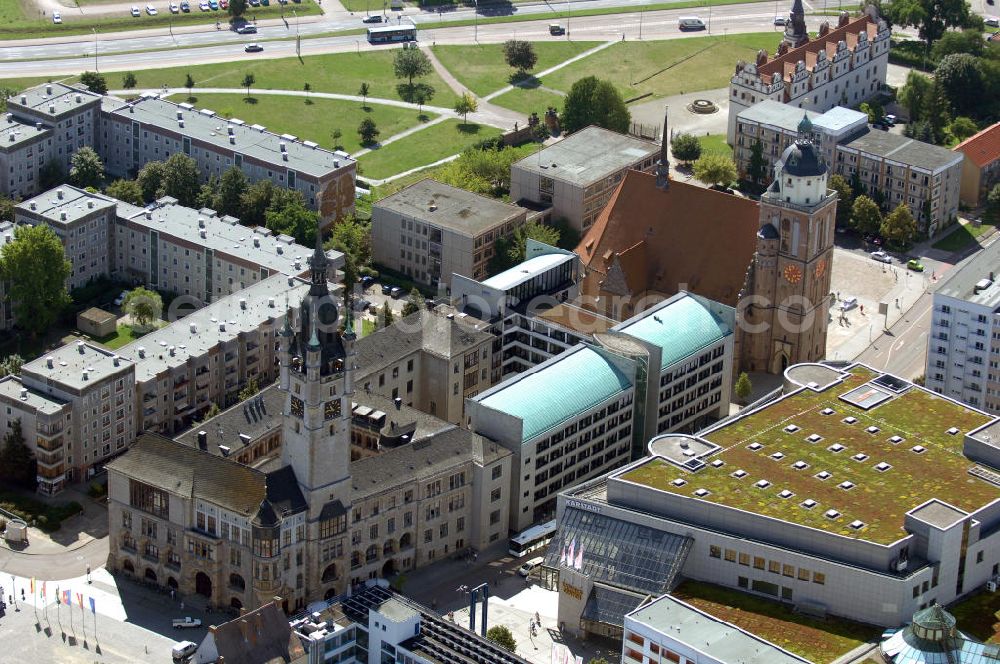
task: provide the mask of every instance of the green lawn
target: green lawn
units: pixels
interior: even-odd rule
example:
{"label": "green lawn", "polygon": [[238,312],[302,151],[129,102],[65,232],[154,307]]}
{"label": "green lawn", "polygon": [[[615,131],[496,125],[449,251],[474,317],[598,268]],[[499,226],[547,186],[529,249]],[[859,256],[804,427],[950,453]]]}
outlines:
{"label": "green lawn", "polygon": [[[434,53],[445,67],[454,74],[459,81],[477,95],[482,96],[492,93],[511,83],[515,73],[504,61],[503,44],[479,44],[477,45],[447,45],[433,48]],[[538,60],[534,69],[536,72],[545,70],[600,44],[600,42],[534,42],[534,47]]]}
{"label": "green lawn", "polygon": [[548,107],[554,107],[561,113],[566,97],[547,90],[535,88],[528,89],[517,88],[491,99],[492,103],[513,110],[526,114],[537,112],[540,118]]}
{"label": "green lawn", "polygon": [[952,252],[964,249],[993,227],[992,225],[984,222],[977,228],[971,223],[959,224],[950,232],[932,245],[932,248]]}
{"label": "green lawn", "polygon": [[81,512],[83,507],[76,501],[64,502],[49,504],[28,496],[8,491],[0,492],[0,507],[23,519],[30,525],[35,525],[45,532],[53,532],[59,530],[61,522]]}
{"label": "green lawn", "polygon": [[375,179],[382,179],[398,173],[422,166],[461,152],[466,148],[482,140],[500,134],[498,129],[472,123],[466,124],[456,119],[450,119],[366,154],[359,158],[359,163],[364,177]]}
{"label": "green lawn", "polygon": [[122,324],[117,326],[116,333],[107,337],[96,339],[97,342],[111,350],[117,349],[130,343],[145,335],[142,334],[135,334],[131,326]]}
{"label": "green lawn", "polygon": [[[250,103],[244,94],[198,94],[196,88],[195,93],[198,108],[208,108],[225,117],[236,117],[262,125],[277,133],[287,133],[319,143],[322,147],[333,148],[332,130],[339,128],[342,133],[340,142],[347,152],[354,152],[362,148],[357,129],[363,118],[368,117],[375,121],[383,140],[420,123],[416,110],[376,104],[368,104],[368,111],[363,110],[361,102],[357,102],[310,98],[311,104],[305,104],[306,97],[263,95],[253,95],[252,89],[250,98],[255,103]],[[186,101],[186,94],[175,96],[174,101]]]}
{"label": "green lawn", "polygon": [[703,154],[707,154],[711,153],[720,154],[732,158],[733,154],[732,148],[726,143],[726,135],[722,134],[713,135],[699,136],[698,139],[701,145]]}
{"label": "green lawn", "polygon": [[812,618],[795,612],[791,606],[741,592],[703,583],[686,580],[671,595],[720,619],[736,625],[812,662],[829,662],[880,635],[880,628],[829,616],[824,619]]}
{"label": "green lawn", "polygon": [[[728,84],[734,70],[735,62],[741,59],[752,60],[760,48],[774,49],[780,39],[779,35],[770,32],[744,34],[725,37],[714,36],[660,41],[629,41],[618,43],[542,78],[539,83],[546,88],[567,92],[576,80],[591,75],[612,81],[626,100],[645,94],[660,97],[722,87]],[[541,111],[558,100],[561,109],[562,102],[558,95],[544,89],[514,90],[494,99],[494,103],[520,112]]]}
{"label": "green lawn", "polygon": [[[195,7],[191,13],[171,15],[164,4],[157,7],[159,13],[155,16],[147,16],[144,11],[140,18],[133,17],[124,9],[121,16],[87,18],[80,16],[68,7],[61,12],[64,22],[59,25],[53,24],[48,13],[43,17],[34,13],[29,17],[18,0],[0,0],[0,37],[7,39],[23,39],[43,37],[92,34],[92,30],[102,33],[139,29],[166,28],[171,25],[175,26],[221,22],[226,23],[228,16],[223,11],[201,12]],[[258,19],[275,18],[283,15],[283,9],[276,1],[272,6],[252,8]],[[318,15],[321,9],[311,0],[304,0],[294,7],[299,16]],[[88,48],[91,54],[93,47],[91,43]]]}
{"label": "green lawn", "polygon": [[1000,593],[980,592],[949,607],[949,611],[956,617],[958,629],[983,642],[1000,643]]}
{"label": "green lawn", "polygon": [[[300,60],[294,57],[272,59],[265,61],[219,63],[149,70],[135,72],[138,90],[162,87],[182,87],[189,72],[195,81],[195,95],[199,87],[240,88],[243,77],[247,72],[255,75],[257,89],[286,89],[301,90],[304,83],[310,83],[312,91],[356,95],[362,82],[368,82],[370,91],[368,96],[395,99],[401,98],[397,91],[398,80],[394,77],[391,50],[358,53],[347,53],[307,56]],[[426,103],[451,108],[458,99],[435,72],[421,80],[435,88],[435,96]],[[123,72],[109,74],[109,87],[116,89],[121,87]]]}
{"label": "green lawn", "polygon": [[361,333],[360,337],[364,337],[368,336],[373,333],[376,329],[376,322],[367,318],[361,318]]}

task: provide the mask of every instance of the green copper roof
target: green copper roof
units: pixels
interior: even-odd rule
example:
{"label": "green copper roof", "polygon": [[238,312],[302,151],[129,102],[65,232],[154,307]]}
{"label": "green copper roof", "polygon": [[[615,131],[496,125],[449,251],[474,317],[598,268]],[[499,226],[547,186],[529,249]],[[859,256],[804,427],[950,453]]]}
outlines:
{"label": "green copper roof", "polygon": [[660,347],[662,351],[661,358],[661,369],[673,364],[732,333],[731,329],[725,321],[691,296],[684,295],[670,301],[662,307],[655,307],[633,322],[627,322],[615,328],[615,330]]}
{"label": "green copper roof", "polygon": [[479,400],[481,404],[520,418],[523,423],[522,441],[527,441],[570,419],[576,419],[585,411],[632,387],[632,378],[590,346],[582,346],[571,350],[535,370],[508,381]]}

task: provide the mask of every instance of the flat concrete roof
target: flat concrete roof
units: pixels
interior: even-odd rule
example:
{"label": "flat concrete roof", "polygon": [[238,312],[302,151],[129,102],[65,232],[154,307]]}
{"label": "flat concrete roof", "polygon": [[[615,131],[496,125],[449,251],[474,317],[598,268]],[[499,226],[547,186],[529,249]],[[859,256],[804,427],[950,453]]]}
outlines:
{"label": "flat concrete roof", "polygon": [[8,376],[0,379],[0,403],[3,399],[21,404],[23,408],[29,409],[41,414],[50,415],[57,414],[67,406],[68,402],[27,387],[27,392],[22,395],[22,389],[25,388],[19,376]]}
{"label": "flat concrete roof", "polygon": [[18,204],[15,209],[15,215],[22,214],[43,219],[55,228],[69,225],[96,212],[115,208],[117,200],[100,194],[94,194],[70,185],[64,185],[39,194]]}
{"label": "flat concrete roof", "polygon": [[514,166],[523,170],[582,186],[587,186],[627,167],[639,160],[659,154],[660,148],[659,144],[629,136],[598,127],[592,126],[578,131],[530,156],[518,161]]}
{"label": "flat concrete roof", "polygon": [[809,661],[791,653],[764,639],[669,595],[665,595],[625,615],[626,628],[630,620],[638,622],[681,642],[719,662],[739,662],[743,664],[803,664]]}
{"label": "flat concrete roof", "polygon": [[[22,367],[22,375],[35,376],[42,380],[55,382],[78,391],[109,377],[126,372],[131,364],[129,359],[102,347],[79,340],[64,345],[46,353]],[[53,367],[48,367],[50,359]]]}
{"label": "flat concrete roof", "polygon": [[[951,270],[944,281],[939,285],[936,293],[995,309],[1000,305],[1000,284],[990,276],[997,277],[1000,270],[1000,243],[994,242],[976,254],[960,268]],[[985,287],[977,291],[977,284]]]}
{"label": "flat concrete roof", "polygon": [[407,216],[432,226],[455,231],[468,236],[474,236],[526,214],[525,209],[427,178],[413,184],[373,204],[373,216],[384,210]]}
{"label": "flat concrete roof", "polygon": [[820,115],[815,112],[802,109],[773,100],[764,100],[742,111],[738,115],[739,119],[777,128],[794,133],[798,131],[798,126],[804,115],[812,122]]}
{"label": "flat concrete roof", "polygon": [[16,112],[17,107],[23,107],[50,118],[54,118],[68,111],[79,109],[101,100],[101,95],[59,83],[46,83],[25,90],[8,98],[8,107],[12,112]]}
{"label": "flat concrete roof", "polygon": [[837,106],[812,119],[813,126],[824,131],[831,135],[836,135],[847,129],[852,129],[856,127],[867,127],[868,117],[866,113],[843,107]]}
{"label": "flat concrete roof", "polygon": [[500,290],[507,291],[518,285],[544,273],[549,270],[577,258],[576,254],[571,253],[554,253],[544,254],[527,259],[519,264],[484,281],[483,285]]}
{"label": "flat concrete roof", "polygon": [[[275,170],[288,169],[317,178],[355,162],[347,153],[329,151],[310,141],[303,141],[293,136],[276,134],[259,125],[248,125],[240,119],[228,119],[217,115],[209,109],[196,109],[189,104],[179,104],[152,96],[145,96],[139,100],[110,111],[111,115],[179,133],[210,144],[222,152],[238,153],[273,165]],[[282,157],[282,144],[289,155],[286,162]],[[229,130],[231,126],[236,143],[230,143]],[[178,111],[183,115],[183,127],[179,121]]]}
{"label": "flat concrete roof", "polygon": [[951,506],[937,499],[933,499],[925,504],[911,511],[910,515],[918,519],[934,526],[940,529],[946,529],[968,515],[967,513]]}
{"label": "flat concrete roof", "polygon": [[18,148],[22,145],[44,136],[51,132],[51,129],[43,126],[40,128],[25,123],[19,122],[11,117],[9,113],[0,117],[0,150],[8,151],[12,149]]}
{"label": "flat concrete roof", "polygon": [[934,173],[949,166],[961,163],[963,156],[951,150],[919,141],[886,131],[870,130],[842,144],[841,148],[853,150]]}

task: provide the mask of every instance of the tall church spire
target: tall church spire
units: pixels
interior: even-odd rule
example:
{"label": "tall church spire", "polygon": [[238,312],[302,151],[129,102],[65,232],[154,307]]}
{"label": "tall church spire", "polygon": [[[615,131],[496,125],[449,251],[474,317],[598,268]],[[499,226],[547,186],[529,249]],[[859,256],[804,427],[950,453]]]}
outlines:
{"label": "tall church spire", "polygon": [[316,236],[316,242],[314,251],[309,261],[311,270],[311,282],[310,295],[323,295],[328,293],[327,276],[328,260],[322,246],[322,236],[317,229]]}
{"label": "tall church spire", "polygon": [[786,22],[783,42],[788,44],[788,48],[796,48],[808,42],[809,38],[805,22],[805,15],[802,0],[794,0],[787,24]]}

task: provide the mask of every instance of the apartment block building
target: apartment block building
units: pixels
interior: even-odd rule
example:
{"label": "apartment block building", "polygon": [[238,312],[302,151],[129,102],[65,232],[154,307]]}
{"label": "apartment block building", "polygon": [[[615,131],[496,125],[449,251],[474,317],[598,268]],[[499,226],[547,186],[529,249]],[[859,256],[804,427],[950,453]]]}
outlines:
{"label": "apartment block building", "polygon": [[19,376],[8,376],[0,380],[0,427],[5,433],[19,420],[23,438],[38,460],[38,491],[47,494],[58,493],[66,483],[89,479],[103,464],[124,451],[135,435],[135,384],[134,363],[128,359],[98,346],[81,341],[66,345],[24,365]]}
{"label": "apartment block building", "polygon": [[981,251],[958,269],[953,269],[933,293],[932,318],[927,345],[925,373],[927,389],[1000,416],[1000,285],[996,280],[1000,256],[1000,246],[994,243]]}
{"label": "apartment block building", "polygon": [[512,530],[518,530],[551,516],[559,490],[597,476],[640,455],[648,438],[657,432],[691,430],[728,414],[735,317],[732,309],[683,292],[595,337],[595,344],[580,344],[468,400],[466,407],[470,428],[511,450],[515,472],[510,520]]}
{"label": "apartment block building", "polygon": [[575,231],[582,233],[589,229],[611,197],[627,170],[652,171],[661,147],[655,143],[594,126],[589,126],[566,137],[513,164],[511,168],[511,200],[518,202],[524,201],[551,208],[550,214],[553,219],[565,219]]}
{"label": "apartment block building", "polygon": [[509,236],[528,220],[528,210],[425,178],[373,204],[371,228],[374,262],[412,278],[416,282],[434,287],[450,286],[452,275],[457,274],[480,280],[485,280],[496,240]]}
{"label": "apartment block building", "polygon": [[745,175],[749,166],[753,145],[760,140],[768,166],[765,177],[760,184],[769,184],[773,179],[776,166],[786,148],[798,139],[797,128],[805,113],[812,125],[814,143],[823,155],[830,171],[850,181],[857,181],[889,211],[904,203],[911,209],[921,232],[935,235],[951,225],[957,217],[963,172],[963,154],[893,133],[870,128],[865,114],[837,106],[823,113],[815,113],[771,100],[766,100],[738,113],[733,153],[740,173]]}
{"label": "apartment block building", "polygon": [[[890,27],[871,7],[867,7],[865,15],[853,20],[843,11],[833,29],[825,20],[819,27],[817,36],[812,38],[803,30],[797,41],[799,45],[783,42],[772,57],[762,48],[754,62],[738,62],[730,84],[727,142],[735,145],[737,117],[741,112],[759,102],[768,99],[788,104],[803,109],[822,112],[837,106],[854,106],[876,95],[885,84],[890,44]],[[799,25],[804,28],[804,19],[800,18]],[[800,17],[802,8],[798,3]]]}
{"label": "apartment block building", "polygon": [[28,89],[8,99],[6,116],[0,123],[5,140],[0,143],[0,159],[6,175],[0,179],[0,192],[15,197],[29,197],[39,191],[39,170],[52,160],[68,173],[73,152],[84,146],[91,146],[99,153],[109,174],[131,178],[149,161],[167,160],[171,154],[184,153],[196,160],[204,180],[221,174],[231,166],[241,168],[251,183],[266,179],[278,186],[301,192],[306,205],[319,213],[326,226],[354,211],[356,164],[346,153],[325,150],[312,141],[285,134],[277,135],[262,126],[220,116],[209,109],[196,109],[188,103],[176,104],[149,93],[131,101],[96,94],[79,85],[49,83]]}
{"label": "apartment block building", "polygon": [[[14,323],[13,303],[7,298],[7,294],[9,287],[8,283],[0,278],[0,331],[8,330],[13,327]],[[3,247],[13,241],[15,227],[13,223],[9,221],[0,221],[0,251],[3,251]]]}

